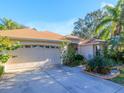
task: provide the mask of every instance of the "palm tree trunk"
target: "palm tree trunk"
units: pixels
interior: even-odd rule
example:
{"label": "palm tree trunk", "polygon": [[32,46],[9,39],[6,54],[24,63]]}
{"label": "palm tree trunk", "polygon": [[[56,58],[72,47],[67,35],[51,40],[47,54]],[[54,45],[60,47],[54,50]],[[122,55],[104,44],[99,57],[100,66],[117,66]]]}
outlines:
{"label": "palm tree trunk", "polygon": [[122,29],[122,27],[120,23],[118,25],[117,23],[116,30],[114,32],[114,36],[116,36],[120,34]]}

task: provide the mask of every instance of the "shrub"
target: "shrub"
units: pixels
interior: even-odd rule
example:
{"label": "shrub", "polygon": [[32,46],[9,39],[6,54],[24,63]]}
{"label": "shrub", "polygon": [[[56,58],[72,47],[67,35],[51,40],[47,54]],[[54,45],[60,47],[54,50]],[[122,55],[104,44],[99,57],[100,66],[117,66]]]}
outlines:
{"label": "shrub", "polygon": [[116,64],[120,64],[124,63],[124,51],[120,51],[122,52],[112,49],[107,49],[109,50],[104,50],[104,56],[108,58],[110,58],[116,61]]}
{"label": "shrub", "polygon": [[118,56],[117,56],[119,61],[123,61],[124,64],[124,51],[122,52],[118,52]]}
{"label": "shrub", "polygon": [[62,56],[63,62],[64,65],[71,66],[71,67],[78,66],[85,63],[85,59],[82,55],[76,54],[76,50],[72,47],[69,47],[67,51],[64,52]]}
{"label": "shrub", "polygon": [[74,56],[72,57],[74,58],[70,59],[74,61],[70,61],[67,63],[65,65],[73,67],[85,64],[87,62],[83,59],[85,58],[81,55],[78,54]]}
{"label": "shrub", "polygon": [[2,63],[6,63],[10,57],[9,55],[0,55],[0,60]]}
{"label": "shrub", "polygon": [[78,54],[76,55],[75,56],[75,61],[79,61],[79,65],[87,64],[85,63],[87,62],[85,58],[85,57],[79,54]]}
{"label": "shrub", "polygon": [[114,60],[100,56],[97,56],[92,59],[90,60],[89,61],[86,67],[87,71],[89,71],[102,74],[106,74],[110,72],[111,68],[114,64],[115,63]]}
{"label": "shrub", "polygon": [[84,60],[84,57],[82,55],[78,54],[76,55],[75,56],[75,60]]}
{"label": "shrub", "polygon": [[0,66],[0,77],[4,72],[4,66]]}
{"label": "shrub", "polygon": [[75,59],[76,50],[75,52],[74,48],[70,47],[71,48],[67,49],[68,50],[64,52],[62,56],[64,66],[65,65],[71,65],[72,61],[73,63]]}

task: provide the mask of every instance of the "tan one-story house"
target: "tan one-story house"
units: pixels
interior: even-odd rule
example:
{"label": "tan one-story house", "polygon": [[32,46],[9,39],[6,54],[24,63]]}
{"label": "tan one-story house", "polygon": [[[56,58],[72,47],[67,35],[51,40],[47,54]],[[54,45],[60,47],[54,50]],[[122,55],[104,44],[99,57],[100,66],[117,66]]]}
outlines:
{"label": "tan one-story house", "polygon": [[0,36],[6,36],[8,37],[12,40],[16,41],[20,41],[22,47],[14,51],[9,52],[16,57],[11,58],[8,63],[10,67],[11,66],[14,66],[15,64],[17,65],[13,68],[20,67],[22,67],[27,66],[25,67],[32,66],[39,65],[39,64],[43,66],[46,64],[61,64],[61,50],[60,48],[61,44],[65,39],[72,43],[77,45],[77,52],[82,55],[87,59],[94,58],[92,57],[96,55],[96,52],[99,48],[100,43],[101,45],[101,41],[93,39],[94,40],[84,40],[78,37],[69,35],[64,36],[59,34],[47,31],[39,31],[32,29],[18,29],[14,30],[2,31],[0,33]]}

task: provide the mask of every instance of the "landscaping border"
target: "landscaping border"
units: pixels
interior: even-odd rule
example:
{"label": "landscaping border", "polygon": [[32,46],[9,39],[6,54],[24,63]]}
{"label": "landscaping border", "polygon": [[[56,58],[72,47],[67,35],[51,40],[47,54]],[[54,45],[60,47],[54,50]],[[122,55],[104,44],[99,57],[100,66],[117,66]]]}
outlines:
{"label": "landscaping border", "polygon": [[83,72],[90,75],[104,79],[106,79],[106,80],[114,78],[118,76],[119,74],[120,76],[120,71],[118,70],[119,71],[115,74],[110,76],[111,75],[102,75],[90,72],[84,71]]}

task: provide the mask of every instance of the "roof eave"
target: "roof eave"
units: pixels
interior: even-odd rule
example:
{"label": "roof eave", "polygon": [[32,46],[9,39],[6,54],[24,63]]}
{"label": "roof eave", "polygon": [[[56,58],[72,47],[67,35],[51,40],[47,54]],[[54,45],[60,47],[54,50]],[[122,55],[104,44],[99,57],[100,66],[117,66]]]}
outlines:
{"label": "roof eave", "polygon": [[81,46],[92,45],[97,45],[102,43],[97,42],[99,43],[90,43],[82,44],[78,44]]}
{"label": "roof eave", "polygon": [[44,41],[57,42],[63,42],[63,40],[56,40],[48,39],[36,38],[25,38],[17,37],[13,37],[9,36],[8,38],[16,40],[29,40],[34,41],[32,40],[39,41]]}

